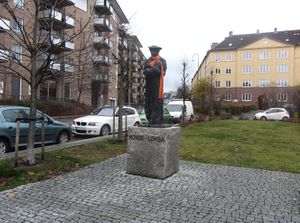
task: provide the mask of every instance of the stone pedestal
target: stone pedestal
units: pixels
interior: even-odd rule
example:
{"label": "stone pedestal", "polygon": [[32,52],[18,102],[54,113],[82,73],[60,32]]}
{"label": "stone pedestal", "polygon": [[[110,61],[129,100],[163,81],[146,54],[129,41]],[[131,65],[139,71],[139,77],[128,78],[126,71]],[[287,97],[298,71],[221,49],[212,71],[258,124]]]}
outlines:
{"label": "stone pedestal", "polygon": [[179,171],[179,154],[180,132],[180,128],[178,127],[157,128],[145,127],[130,127],[128,133],[128,140],[127,151],[128,155],[126,172],[129,174],[139,175],[141,176],[162,179],[164,179]]}

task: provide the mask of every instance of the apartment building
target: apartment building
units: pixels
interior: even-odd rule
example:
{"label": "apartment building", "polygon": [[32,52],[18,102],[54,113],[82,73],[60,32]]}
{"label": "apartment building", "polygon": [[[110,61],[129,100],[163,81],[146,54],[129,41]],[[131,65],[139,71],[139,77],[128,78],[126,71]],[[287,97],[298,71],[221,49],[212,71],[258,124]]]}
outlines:
{"label": "apartment building", "polygon": [[[26,51],[25,43],[21,43],[14,36],[22,35],[22,29],[29,33],[37,26],[38,30],[39,40],[42,40],[38,47],[46,49],[38,56],[42,64],[47,58],[51,61],[44,72],[45,76],[39,86],[37,94],[39,99],[66,99],[75,100],[95,107],[108,104],[115,105],[117,101],[119,66],[117,61],[120,47],[120,27],[129,23],[124,13],[116,0],[59,0],[41,0],[36,26],[31,13],[35,7],[32,0],[0,0],[0,4],[8,3],[14,10],[15,19],[10,15],[4,7],[0,7],[0,37],[3,41],[0,45],[0,98],[26,99],[30,97],[30,88],[28,84],[29,77],[23,78],[2,67],[14,67],[22,69],[29,66],[31,62]],[[13,55],[20,57],[20,63],[17,63]],[[122,75],[129,75],[127,71]],[[141,47],[140,42],[137,47]]]}
{"label": "apartment building", "polygon": [[211,78],[214,84],[215,90],[215,100],[222,100],[222,104],[229,104],[233,103],[255,105],[261,109],[270,106],[281,106],[285,104],[293,103],[293,87],[300,84],[300,30],[279,31],[275,28],[273,32],[260,33],[259,31],[253,34],[233,35],[233,32],[229,32],[229,36],[224,39],[221,43],[213,43],[210,49],[202,61],[195,75],[192,80],[192,87],[196,85],[200,78],[207,77]]}

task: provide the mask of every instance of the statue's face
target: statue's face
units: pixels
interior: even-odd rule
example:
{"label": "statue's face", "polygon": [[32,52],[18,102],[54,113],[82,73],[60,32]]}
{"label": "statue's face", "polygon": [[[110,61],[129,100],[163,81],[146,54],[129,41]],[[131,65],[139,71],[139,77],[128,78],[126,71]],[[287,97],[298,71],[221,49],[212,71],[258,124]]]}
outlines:
{"label": "statue's face", "polygon": [[159,53],[160,49],[156,48],[151,48],[153,49],[150,49],[151,56],[157,56]]}

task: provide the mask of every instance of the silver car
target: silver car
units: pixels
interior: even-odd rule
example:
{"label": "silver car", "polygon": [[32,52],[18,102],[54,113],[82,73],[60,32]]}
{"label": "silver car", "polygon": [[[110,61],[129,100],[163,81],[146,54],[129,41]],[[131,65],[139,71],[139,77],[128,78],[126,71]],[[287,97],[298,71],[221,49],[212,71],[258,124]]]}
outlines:
{"label": "silver car", "polygon": [[255,119],[264,120],[281,120],[286,121],[290,119],[290,116],[287,110],[283,108],[270,108],[270,109],[260,112],[259,112],[255,114]]}

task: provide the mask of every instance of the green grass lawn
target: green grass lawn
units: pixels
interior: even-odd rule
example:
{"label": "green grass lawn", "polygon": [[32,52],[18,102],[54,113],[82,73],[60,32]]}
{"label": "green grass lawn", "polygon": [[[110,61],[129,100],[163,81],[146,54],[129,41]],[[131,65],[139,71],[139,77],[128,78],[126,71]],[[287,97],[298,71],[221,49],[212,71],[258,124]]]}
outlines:
{"label": "green grass lawn", "polygon": [[[296,173],[300,173],[300,125],[286,122],[254,121],[241,121],[226,120],[222,121],[216,121],[197,123],[181,129],[180,159],[206,163],[221,164],[225,165],[247,167],[288,172]],[[21,166],[17,169],[12,166],[14,160],[10,159],[0,161],[0,191],[15,187],[20,185],[47,179],[55,177],[62,174],[76,170],[88,165],[100,162],[104,160],[126,152],[126,144],[122,144],[114,143],[110,140],[104,140],[98,142],[61,150],[46,152],[46,161],[33,167]],[[38,159],[39,154],[35,155]]]}
{"label": "green grass lawn", "polygon": [[222,164],[225,165],[247,167],[288,172],[300,173],[300,125],[286,122],[256,121],[243,121],[224,120],[220,121],[214,121],[194,124],[181,130],[181,136],[180,159],[189,160],[206,163]]}

